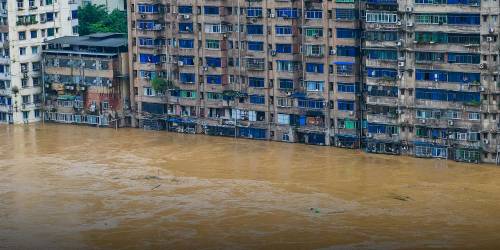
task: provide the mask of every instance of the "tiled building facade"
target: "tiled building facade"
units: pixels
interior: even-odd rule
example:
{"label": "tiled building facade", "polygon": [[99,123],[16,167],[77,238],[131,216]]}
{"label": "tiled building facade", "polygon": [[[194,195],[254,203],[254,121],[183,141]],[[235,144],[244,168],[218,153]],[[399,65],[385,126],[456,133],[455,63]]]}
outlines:
{"label": "tiled building facade", "polygon": [[[409,2],[386,0],[280,1],[276,0],[246,1],[207,0],[203,1],[144,0],[131,2],[129,6],[129,45],[132,86],[132,107],[137,113],[137,126],[174,131],[304,143],[365,149],[369,152],[444,158],[472,162],[495,162],[497,158],[497,98],[498,22],[499,4],[495,1],[434,1],[416,0]],[[159,79],[169,83],[166,91],[155,91],[152,82]]]}

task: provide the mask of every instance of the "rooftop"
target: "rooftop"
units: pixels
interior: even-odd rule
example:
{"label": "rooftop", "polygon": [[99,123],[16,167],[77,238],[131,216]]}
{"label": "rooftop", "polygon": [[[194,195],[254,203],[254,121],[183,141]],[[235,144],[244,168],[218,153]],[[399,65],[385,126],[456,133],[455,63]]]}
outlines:
{"label": "rooftop", "polygon": [[46,44],[74,45],[80,46],[101,47],[115,47],[127,46],[127,38],[126,34],[122,33],[96,33],[92,34],[83,36],[66,36],[58,38],[53,39],[46,42]]}

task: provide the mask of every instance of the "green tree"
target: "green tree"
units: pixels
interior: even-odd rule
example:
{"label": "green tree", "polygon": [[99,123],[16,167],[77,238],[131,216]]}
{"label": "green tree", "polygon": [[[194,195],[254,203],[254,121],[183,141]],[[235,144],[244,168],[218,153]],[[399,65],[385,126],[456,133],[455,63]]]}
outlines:
{"label": "green tree", "polygon": [[166,80],[162,78],[154,77],[151,81],[151,85],[153,89],[157,92],[164,93],[168,90],[174,88],[173,83],[171,80]]}
{"label": "green tree", "polygon": [[107,12],[104,5],[99,5],[85,4],[79,7],[78,11],[79,33],[81,35],[86,35],[94,33],[103,32],[110,32],[127,33],[127,20],[126,13],[118,10],[115,10],[110,13]]}

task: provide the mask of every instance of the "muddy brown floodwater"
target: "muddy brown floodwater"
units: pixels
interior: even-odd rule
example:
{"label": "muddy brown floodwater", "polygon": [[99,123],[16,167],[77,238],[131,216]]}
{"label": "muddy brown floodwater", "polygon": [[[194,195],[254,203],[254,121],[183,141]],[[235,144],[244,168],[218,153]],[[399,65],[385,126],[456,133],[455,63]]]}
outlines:
{"label": "muddy brown floodwater", "polygon": [[387,249],[443,248],[496,249],[500,246],[500,168],[492,165],[469,165],[440,160],[429,160],[366,154],[358,151],[294,144],[125,129],[118,130],[48,124],[33,126],[0,126],[0,249],[166,249],[329,249],[372,248]]}

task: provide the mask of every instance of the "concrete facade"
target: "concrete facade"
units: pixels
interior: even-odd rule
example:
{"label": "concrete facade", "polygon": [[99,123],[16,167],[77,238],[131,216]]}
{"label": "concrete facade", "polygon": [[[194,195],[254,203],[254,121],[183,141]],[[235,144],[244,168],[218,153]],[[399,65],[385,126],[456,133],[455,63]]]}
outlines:
{"label": "concrete facade", "polygon": [[[368,152],[442,158],[468,162],[497,162],[498,98],[498,1],[416,1],[374,0],[360,2],[352,0],[317,1],[226,1],[222,0],[186,1],[157,0],[141,1],[131,0],[129,8],[129,43],[133,109],[137,112],[137,126],[148,128],[184,132],[357,148],[362,147]],[[165,93],[157,93],[150,83],[156,77],[173,84]]]}
{"label": "concrete facade", "polygon": [[0,123],[29,123],[41,120],[41,103],[42,97],[41,92],[41,47],[43,42],[52,38],[70,35],[77,35],[78,20],[76,18],[77,3],[73,1],[55,1],[49,0],[37,1],[20,0],[16,1],[4,1],[0,3],[0,27],[2,47],[0,55]]}
{"label": "concrete facade", "polygon": [[43,52],[45,96],[45,121],[50,121],[64,123],[119,127],[130,126],[130,116],[129,83],[127,39],[125,34],[113,33],[100,33],[77,37],[62,37],[48,41]]}

